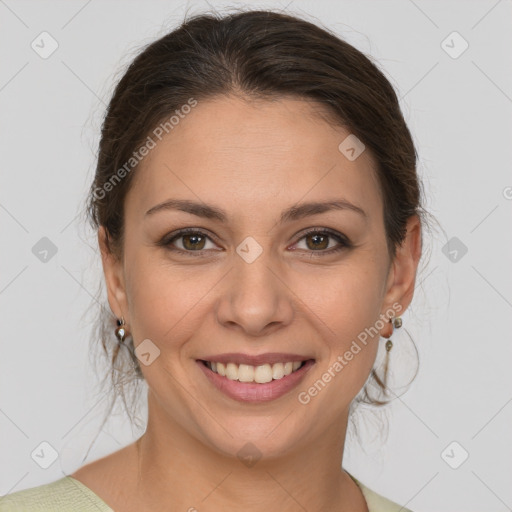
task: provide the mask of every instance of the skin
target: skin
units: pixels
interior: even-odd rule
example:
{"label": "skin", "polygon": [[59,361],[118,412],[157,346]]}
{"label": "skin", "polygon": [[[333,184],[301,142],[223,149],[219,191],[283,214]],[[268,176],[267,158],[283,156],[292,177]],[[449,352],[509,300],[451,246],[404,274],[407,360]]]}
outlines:
{"label": "skin", "polygon": [[[188,510],[194,507],[200,511],[234,510],[240,505],[251,511],[368,511],[360,489],[341,467],[350,404],[365,382],[375,361],[380,337],[376,336],[305,406],[296,397],[320,378],[366,327],[373,326],[383,313],[399,303],[402,315],[411,302],[421,247],[421,227],[418,217],[409,218],[406,239],[392,262],[387,251],[382,199],[369,149],[351,162],[337,148],[350,132],[327,122],[319,113],[320,106],[304,100],[285,98],[273,101],[257,101],[234,97],[220,97],[199,103],[144,159],[125,200],[125,234],[122,258],[108,251],[103,227],[98,232],[110,308],[119,319],[122,315],[136,346],[148,337],[161,352],[150,366],[140,365],[148,385],[148,428],[142,437],[130,446],[83,467],[72,475],[89,487],[117,511]],[[277,399],[261,404],[242,403],[228,398],[208,382],[195,360],[226,352],[289,352],[315,358],[315,364],[297,388]],[[342,199],[364,209],[365,217],[349,209],[332,210],[279,225],[281,210],[304,202]],[[157,244],[164,236],[190,226],[211,234],[201,246],[203,258],[176,252]],[[209,203],[225,210],[229,218],[226,224],[173,209],[145,215],[150,208],[171,198]],[[340,242],[331,237],[317,250],[311,235],[305,238],[303,233],[312,228],[328,228],[349,238],[353,246],[328,254]],[[262,247],[262,254],[250,265],[236,253],[236,247],[249,235]],[[261,452],[261,459],[252,467],[245,466],[235,454],[249,441]],[[173,247],[194,252],[194,245],[179,237]],[[392,326],[386,322],[379,335],[390,336]]]}

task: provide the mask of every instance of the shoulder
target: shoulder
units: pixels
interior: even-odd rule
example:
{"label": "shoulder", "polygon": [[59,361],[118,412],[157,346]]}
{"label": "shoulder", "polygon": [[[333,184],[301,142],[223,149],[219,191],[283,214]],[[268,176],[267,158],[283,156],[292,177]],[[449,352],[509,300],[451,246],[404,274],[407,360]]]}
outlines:
{"label": "shoulder", "polygon": [[368,508],[369,512],[412,512],[411,510],[404,507],[396,503],[373,491],[367,487],[351,475],[353,479],[360,488],[367,503]]}
{"label": "shoulder", "polygon": [[98,497],[94,492],[77,480],[66,475],[65,477],[50,483],[23,490],[0,497],[0,512],[43,512],[51,511],[55,512],[72,510],[78,512],[113,512],[111,508]]}

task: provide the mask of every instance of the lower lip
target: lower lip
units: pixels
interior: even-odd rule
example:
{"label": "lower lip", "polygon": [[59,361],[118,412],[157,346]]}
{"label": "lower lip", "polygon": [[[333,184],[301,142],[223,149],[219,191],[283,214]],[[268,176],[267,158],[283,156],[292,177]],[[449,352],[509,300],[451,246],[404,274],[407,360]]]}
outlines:
{"label": "lower lip", "polygon": [[267,383],[262,384],[256,383],[246,383],[235,380],[231,380],[212,371],[202,361],[196,360],[199,366],[206,376],[214,386],[229,397],[238,401],[256,403],[271,401],[284,395],[298,385],[305,375],[314,364],[314,360],[307,360],[303,366],[291,374],[280,379],[273,380]]}

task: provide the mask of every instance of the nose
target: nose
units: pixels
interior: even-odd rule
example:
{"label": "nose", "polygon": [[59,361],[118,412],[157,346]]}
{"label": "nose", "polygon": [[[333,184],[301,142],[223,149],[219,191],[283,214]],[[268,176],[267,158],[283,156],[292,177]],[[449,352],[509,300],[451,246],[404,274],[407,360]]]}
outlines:
{"label": "nose", "polygon": [[227,275],[217,309],[217,316],[219,323],[228,328],[241,330],[247,335],[258,337],[267,335],[291,323],[294,313],[293,302],[294,298],[292,291],[286,283],[286,270],[276,260],[272,260],[270,250],[263,250],[255,260],[235,256],[232,270]]}

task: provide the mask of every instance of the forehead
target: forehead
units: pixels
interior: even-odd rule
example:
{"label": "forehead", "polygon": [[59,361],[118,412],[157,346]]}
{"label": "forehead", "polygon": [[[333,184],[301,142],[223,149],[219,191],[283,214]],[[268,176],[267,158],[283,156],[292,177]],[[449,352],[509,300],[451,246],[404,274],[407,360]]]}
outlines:
{"label": "forehead", "polygon": [[309,101],[292,98],[250,101],[237,97],[220,97],[205,101],[201,101],[158,141],[137,169],[130,192],[131,204],[145,211],[156,203],[171,198],[194,199],[216,204],[227,202],[252,212],[275,205],[326,199],[343,198],[355,203],[365,204],[367,210],[380,207],[380,195],[374,169],[374,160],[367,149],[354,160],[350,160],[338,147],[350,135],[350,131],[327,121],[322,105]]}

